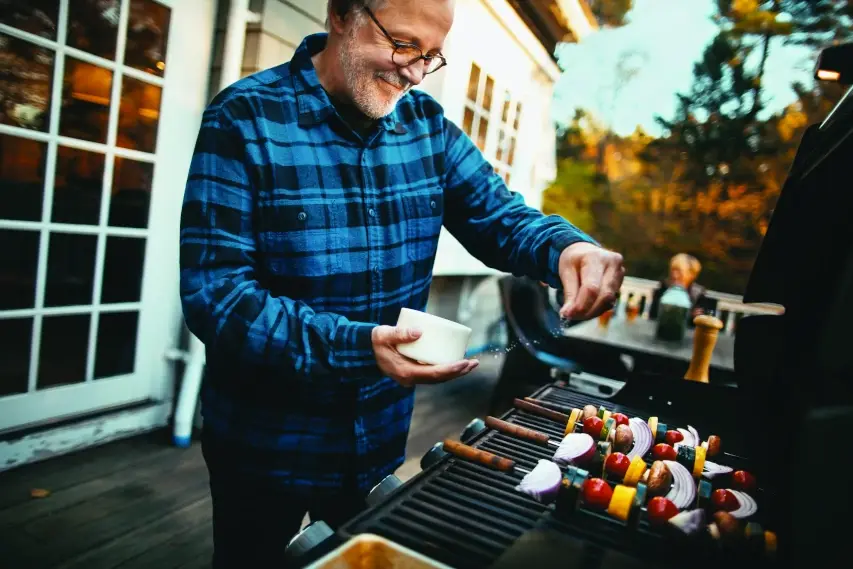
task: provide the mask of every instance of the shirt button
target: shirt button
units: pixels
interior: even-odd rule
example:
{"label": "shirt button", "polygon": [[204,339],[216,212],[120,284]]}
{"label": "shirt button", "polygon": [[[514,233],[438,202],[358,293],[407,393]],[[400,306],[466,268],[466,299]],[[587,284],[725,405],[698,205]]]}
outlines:
{"label": "shirt button", "polygon": [[433,209],[436,209],[437,206],[436,201],[432,200],[430,203],[430,207]]}
{"label": "shirt button", "polygon": [[304,212],[300,212],[297,217],[299,221],[305,221],[307,218],[307,214],[303,211]]}
{"label": "shirt button", "polygon": [[375,217],[376,213],[376,211],[372,208],[371,207],[368,211],[369,216],[371,217]]}

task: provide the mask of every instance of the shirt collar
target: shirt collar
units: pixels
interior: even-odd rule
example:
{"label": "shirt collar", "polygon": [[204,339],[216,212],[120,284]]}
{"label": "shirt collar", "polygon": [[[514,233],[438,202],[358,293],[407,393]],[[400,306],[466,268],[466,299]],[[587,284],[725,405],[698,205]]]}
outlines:
{"label": "shirt collar", "polygon": [[[291,75],[297,103],[298,113],[298,125],[308,127],[322,123],[330,116],[337,113],[325,90],[320,83],[311,58],[325,47],[328,33],[316,33],[306,37],[297,49],[290,63]],[[407,132],[398,115],[398,109],[396,105],[392,112],[379,120],[379,125],[385,130],[399,134]]]}

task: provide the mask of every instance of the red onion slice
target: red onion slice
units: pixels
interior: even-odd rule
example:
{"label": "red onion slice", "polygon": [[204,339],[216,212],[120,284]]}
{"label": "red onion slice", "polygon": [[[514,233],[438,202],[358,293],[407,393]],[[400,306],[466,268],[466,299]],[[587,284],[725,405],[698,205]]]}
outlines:
{"label": "red onion slice", "polygon": [[672,487],[666,497],[674,503],[676,507],[680,510],[687,508],[692,504],[696,496],[696,487],[691,474],[683,465],[675,461],[665,460],[664,462],[672,474],[673,478]]}
{"label": "red onion slice", "polygon": [[694,509],[696,510],[684,511],[679,513],[667,521],[671,524],[687,535],[691,535],[703,529],[705,524],[705,511],[702,509]]}
{"label": "red onion slice", "polygon": [[720,465],[709,460],[705,460],[703,471],[703,475],[705,478],[712,479],[717,476],[729,473],[733,471],[731,467]]}
{"label": "red onion slice", "polygon": [[739,518],[746,518],[757,512],[757,504],[753,498],[744,492],[729,489],[728,491],[734,494],[740,505],[741,506],[737,509],[729,513],[734,517]]}
{"label": "red onion slice", "polygon": [[699,440],[694,440],[693,435],[690,431],[682,428],[676,429],[682,434],[684,438],[680,444],[686,445],[690,447],[694,447],[699,444]]}
{"label": "red onion slice", "polygon": [[547,503],[555,499],[561,483],[562,473],[559,466],[550,460],[540,459],[532,471],[524,476],[520,483],[516,486],[516,490],[526,494],[543,503]]}
{"label": "red onion slice", "polygon": [[694,438],[694,442],[693,446],[698,446],[701,444],[701,440],[699,436],[698,432],[695,428],[690,425],[688,425],[688,430]]}
{"label": "red onion slice", "polygon": [[595,441],[589,434],[583,433],[570,433],[563,438],[556,451],[553,458],[556,463],[563,465],[574,463],[580,464],[590,459],[594,455],[595,447]]}
{"label": "red onion slice", "polygon": [[628,459],[632,459],[636,456],[642,457],[647,454],[652,445],[653,439],[653,435],[647,422],[638,418],[630,418],[629,425],[633,433],[634,441],[632,449],[627,454]]}

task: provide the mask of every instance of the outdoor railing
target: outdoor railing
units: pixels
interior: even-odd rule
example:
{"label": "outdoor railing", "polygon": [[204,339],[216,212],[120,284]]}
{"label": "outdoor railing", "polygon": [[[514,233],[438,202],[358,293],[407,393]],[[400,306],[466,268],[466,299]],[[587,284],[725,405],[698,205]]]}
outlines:
{"label": "outdoor railing", "polygon": [[[783,314],[784,308],[771,304],[743,304],[741,296],[737,295],[709,290],[705,293],[707,297],[717,302],[717,315],[724,323],[724,334],[734,334],[739,318],[749,314]],[[648,318],[654,293],[660,286],[659,281],[626,276],[623,281],[623,285],[620,290],[620,297],[623,302],[635,298],[642,299],[641,304],[642,308],[641,317]]]}

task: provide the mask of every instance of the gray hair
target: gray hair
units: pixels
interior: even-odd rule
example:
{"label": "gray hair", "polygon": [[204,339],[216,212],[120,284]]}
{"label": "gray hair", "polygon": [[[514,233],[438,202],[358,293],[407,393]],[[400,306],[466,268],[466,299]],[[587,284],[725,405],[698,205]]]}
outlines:
{"label": "gray hair", "polygon": [[[339,17],[343,17],[354,11],[360,13],[362,8],[366,7],[374,12],[382,8],[387,0],[328,0],[327,5],[327,14],[336,13]],[[330,25],[328,15],[325,24],[326,29],[329,30]]]}

